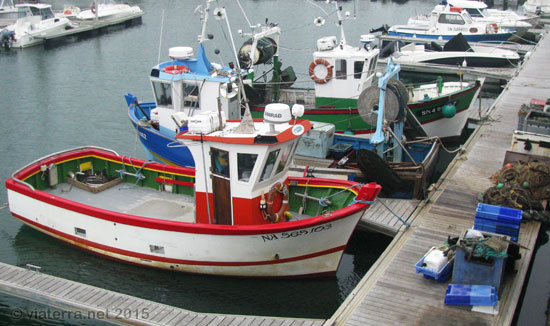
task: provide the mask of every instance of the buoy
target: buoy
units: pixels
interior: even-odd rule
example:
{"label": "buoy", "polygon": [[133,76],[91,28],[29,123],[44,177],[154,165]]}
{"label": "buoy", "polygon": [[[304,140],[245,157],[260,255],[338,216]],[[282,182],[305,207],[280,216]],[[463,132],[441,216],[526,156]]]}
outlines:
{"label": "buoy", "polygon": [[513,164],[512,163],[508,163],[504,165],[505,170],[506,169],[509,169],[513,167]]}
{"label": "buoy", "polygon": [[447,118],[451,118],[455,116],[456,114],[456,109],[455,105],[448,103],[443,106],[442,111],[443,115]]}
{"label": "buoy", "polygon": [[530,188],[530,183],[528,181],[524,181],[522,185],[524,189],[525,188]]}
{"label": "buoy", "polygon": [[503,183],[498,183],[500,184],[497,184],[496,188],[498,189],[502,189],[504,185]]}

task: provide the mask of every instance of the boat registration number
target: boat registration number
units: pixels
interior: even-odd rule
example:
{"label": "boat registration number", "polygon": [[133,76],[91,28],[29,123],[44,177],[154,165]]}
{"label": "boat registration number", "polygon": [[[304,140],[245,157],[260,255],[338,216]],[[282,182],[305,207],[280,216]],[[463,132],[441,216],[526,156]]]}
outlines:
{"label": "boat registration number", "polygon": [[287,232],[272,234],[262,235],[261,237],[264,242],[275,240],[294,238],[303,236],[324,231],[331,229],[332,226],[331,223],[317,226],[311,228]]}

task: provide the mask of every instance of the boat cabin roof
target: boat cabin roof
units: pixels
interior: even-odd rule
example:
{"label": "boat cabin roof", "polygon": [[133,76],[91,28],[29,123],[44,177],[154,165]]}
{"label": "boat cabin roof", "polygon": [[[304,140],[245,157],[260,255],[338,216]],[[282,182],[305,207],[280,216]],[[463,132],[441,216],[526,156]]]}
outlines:
{"label": "boat cabin roof", "polygon": [[458,7],[466,9],[467,8],[483,9],[487,8],[487,5],[483,2],[478,1],[458,0],[447,0],[448,4],[454,7]]}
{"label": "boat cabin roof", "polygon": [[312,128],[312,124],[307,120],[299,120],[294,123],[293,121],[282,124],[273,124],[274,130],[270,129],[270,124],[262,122],[262,119],[257,119],[254,124],[256,130],[251,133],[238,133],[236,130],[240,123],[236,121],[228,121],[226,127],[222,130],[214,131],[205,135],[200,133],[182,132],[175,137],[182,140],[207,141],[221,143],[247,145],[258,145],[269,146],[287,142],[298,137],[307,132]]}
{"label": "boat cabin roof", "polygon": [[171,82],[180,80],[185,81],[196,81],[200,82],[205,81],[210,81],[222,83],[228,82],[232,76],[231,68],[218,66],[217,68],[206,57],[203,45],[200,43],[196,57],[185,58],[183,59],[179,58],[164,62],[153,68],[151,72],[151,77],[154,79],[158,79]]}
{"label": "boat cabin roof", "polygon": [[49,4],[37,3],[38,4],[24,3],[22,4],[16,4],[16,7],[21,8],[31,8],[42,9],[51,8],[51,5]]}

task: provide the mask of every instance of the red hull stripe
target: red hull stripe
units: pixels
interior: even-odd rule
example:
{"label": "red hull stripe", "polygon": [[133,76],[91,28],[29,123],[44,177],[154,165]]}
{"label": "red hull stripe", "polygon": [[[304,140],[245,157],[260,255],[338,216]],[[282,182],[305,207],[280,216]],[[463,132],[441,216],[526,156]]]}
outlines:
{"label": "red hull stripe", "polygon": [[40,229],[56,235],[65,241],[71,241],[76,243],[79,247],[88,251],[95,252],[89,248],[94,248],[112,253],[135,258],[167,263],[186,265],[215,266],[251,266],[268,265],[292,262],[323,256],[328,254],[345,250],[346,245],[340,246],[311,254],[276,260],[259,261],[249,262],[234,262],[226,261],[222,262],[212,261],[203,261],[185,260],[149,255],[121,249],[104,245],[61,232],[38,223],[14,213],[12,215],[23,222],[34,226]]}
{"label": "red hull stripe", "polygon": [[182,181],[166,178],[158,177],[159,178],[155,178],[155,181],[159,183],[166,183],[170,184],[186,186],[190,187],[194,187],[194,183],[190,182]]}

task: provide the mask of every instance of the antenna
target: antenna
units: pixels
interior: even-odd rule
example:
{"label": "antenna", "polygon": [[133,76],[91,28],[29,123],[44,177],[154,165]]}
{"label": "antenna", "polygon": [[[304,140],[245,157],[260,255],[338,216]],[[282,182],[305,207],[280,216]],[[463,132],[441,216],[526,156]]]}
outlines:
{"label": "antenna", "polygon": [[206,29],[208,21],[210,9],[210,5],[212,1],[213,0],[207,0],[207,4],[205,9],[204,10],[200,4],[195,10],[194,13],[200,15],[200,18],[202,22],[201,35],[199,35],[198,42],[201,43],[205,40],[207,39],[206,36]]}
{"label": "antenna", "polygon": [[245,111],[241,122],[234,132],[239,133],[254,133],[255,129],[248,103],[244,89],[243,84],[241,73],[241,68],[239,62],[237,53],[234,42],[233,36],[231,30],[229,21],[226,12],[225,7],[220,8],[216,8],[217,16],[221,19],[225,19],[227,26],[228,32],[233,50],[233,53],[235,58],[237,70],[237,75],[239,82],[239,86],[242,90],[242,94],[245,105]]}
{"label": "antenna", "polygon": [[163,8],[162,12],[161,27],[160,31],[159,46],[158,56],[158,60],[157,64],[160,65],[161,48],[163,33],[164,15],[165,12]]}

